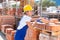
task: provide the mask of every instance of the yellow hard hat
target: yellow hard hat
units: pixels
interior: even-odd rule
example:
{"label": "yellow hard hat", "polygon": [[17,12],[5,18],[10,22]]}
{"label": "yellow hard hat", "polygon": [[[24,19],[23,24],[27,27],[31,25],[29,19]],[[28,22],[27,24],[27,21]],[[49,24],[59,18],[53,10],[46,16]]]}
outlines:
{"label": "yellow hard hat", "polygon": [[31,5],[26,5],[26,7],[25,5],[23,9],[25,13],[27,11],[32,11],[33,9]]}

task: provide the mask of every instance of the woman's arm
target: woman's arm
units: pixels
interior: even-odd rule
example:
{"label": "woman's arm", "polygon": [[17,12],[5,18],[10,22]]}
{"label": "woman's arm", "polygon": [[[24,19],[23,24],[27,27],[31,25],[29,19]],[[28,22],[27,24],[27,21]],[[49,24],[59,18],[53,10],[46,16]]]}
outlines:
{"label": "woman's arm", "polygon": [[30,28],[30,29],[35,31],[36,30],[35,25],[36,27],[36,22],[32,23],[34,22],[27,22],[28,28]]}

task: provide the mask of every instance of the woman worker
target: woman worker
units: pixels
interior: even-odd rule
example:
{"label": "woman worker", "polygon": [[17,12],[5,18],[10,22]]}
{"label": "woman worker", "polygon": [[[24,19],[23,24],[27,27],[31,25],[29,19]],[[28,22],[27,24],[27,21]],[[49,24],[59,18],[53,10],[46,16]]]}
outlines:
{"label": "woman worker", "polygon": [[31,20],[32,18],[31,19],[32,14],[32,10],[33,10],[31,6],[32,5],[26,5],[25,7],[24,5],[24,9],[23,7],[25,15],[23,16],[19,23],[19,27],[18,25],[17,29],[14,40],[24,40],[26,33],[28,27],[26,23],[26,22]]}

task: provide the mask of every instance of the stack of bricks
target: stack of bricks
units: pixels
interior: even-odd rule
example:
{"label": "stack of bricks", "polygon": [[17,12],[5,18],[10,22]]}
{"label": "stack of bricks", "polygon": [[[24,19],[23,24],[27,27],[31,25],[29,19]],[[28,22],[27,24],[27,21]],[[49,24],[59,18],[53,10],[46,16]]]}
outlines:
{"label": "stack of bricks", "polygon": [[40,40],[49,40],[49,34],[41,33],[40,32],[39,39]]}
{"label": "stack of bricks", "polygon": [[11,31],[11,35],[9,36],[11,36],[11,40],[14,40],[14,35],[15,37],[16,30],[12,30],[14,31]]}
{"label": "stack of bricks", "polygon": [[51,33],[47,32],[41,32],[39,36],[39,40],[60,40],[60,35],[52,35]]}
{"label": "stack of bricks", "polygon": [[49,20],[48,20],[44,18],[40,18],[42,22],[47,24],[48,22],[49,24]]}
{"label": "stack of bricks", "polygon": [[5,24],[12,25],[14,26],[15,24],[15,17],[10,15],[3,15],[1,16],[0,17],[0,31],[1,29],[1,25],[7,25]]}
{"label": "stack of bricks", "polygon": [[19,18],[23,16],[22,11],[22,10],[23,9],[19,8],[16,14],[17,17]]}
{"label": "stack of bricks", "polygon": [[40,32],[39,39],[40,40],[51,40],[49,34],[41,33]]}
{"label": "stack of bricks", "polygon": [[4,25],[1,25],[1,31],[5,34],[6,33],[6,29],[9,28],[13,28],[13,26],[11,25],[6,25],[8,24]]}
{"label": "stack of bricks", "polygon": [[52,25],[46,25],[46,30],[55,32],[56,31],[60,31],[60,25],[54,24],[50,24]]}
{"label": "stack of bricks", "polygon": [[45,28],[46,24],[44,23],[38,23],[37,22],[36,27],[41,29],[42,31],[44,29],[45,31]]}
{"label": "stack of bricks", "polygon": [[[60,40],[60,25],[56,24],[55,24],[50,23],[49,25],[48,23],[45,27],[45,30],[42,30],[42,31],[39,36],[39,40]],[[41,25],[41,27],[42,27],[42,26]]]}
{"label": "stack of bricks", "polygon": [[16,31],[11,28],[7,28],[6,31],[6,39],[9,40],[14,40],[14,36]]}
{"label": "stack of bricks", "polygon": [[2,15],[4,16],[0,16],[1,24],[2,26],[2,24],[6,24],[15,25],[15,17],[10,15]]}
{"label": "stack of bricks", "polygon": [[25,40],[38,40],[39,39],[39,35],[40,31],[34,30],[30,30],[32,29],[28,28],[25,38]]}
{"label": "stack of bricks", "polygon": [[50,19],[51,24],[52,23],[56,23],[60,21],[59,20],[55,18],[54,18]]}
{"label": "stack of bricks", "polygon": [[26,37],[25,35],[25,40],[38,40],[39,38],[40,30],[38,30],[34,28],[29,28],[34,26],[29,22],[27,22],[27,23],[29,27],[27,30]]}
{"label": "stack of bricks", "polygon": [[11,9],[7,11],[7,15],[11,15],[14,16],[16,11],[16,9],[14,8],[12,9]]}

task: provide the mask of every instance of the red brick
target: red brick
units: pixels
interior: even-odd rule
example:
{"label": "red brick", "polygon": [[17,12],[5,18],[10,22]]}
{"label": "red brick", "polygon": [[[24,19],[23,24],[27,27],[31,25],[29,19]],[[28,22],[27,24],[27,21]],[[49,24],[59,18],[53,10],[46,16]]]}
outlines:
{"label": "red brick", "polygon": [[47,24],[43,23],[39,23],[41,24],[35,24],[38,26],[35,26],[41,29],[44,29],[45,31],[45,25]]}
{"label": "red brick", "polygon": [[60,25],[52,24],[50,25],[46,25],[46,30],[51,31],[59,31],[60,29]]}
{"label": "red brick", "polygon": [[13,26],[11,25],[1,25],[1,31],[4,33],[6,33],[6,28],[13,28]]}
{"label": "red brick", "polygon": [[6,37],[7,40],[14,40],[14,37],[9,34],[7,34]]}
{"label": "red brick", "polygon": [[15,23],[15,17],[10,15],[2,15],[4,16],[0,16],[1,22],[1,24],[9,24],[14,25]]}
{"label": "red brick", "polygon": [[12,30],[10,34],[6,34],[6,36],[7,40],[14,40],[14,36],[16,31],[14,29],[13,32]]}
{"label": "red brick", "polygon": [[7,14],[10,15],[14,16],[16,11],[16,9],[14,8],[9,10],[8,9]]}
{"label": "red brick", "polygon": [[8,25],[13,25],[14,27],[15,23],[15,17],[10,15],[0,15],[0,28],[1,30],[1,25],[10,24]]}
{"label": "red brick", "polygon": [[10,38],[9,34],[6,34],[6,39],[9,40],[10,40]]}
{"label": "red brick", "polygon": [[16,31],[14,29],[12,32],[11,30],[11,34],[10,37],[11,35],[11,40],[14,40],[14,38]]}
{"label": "red brick", "polygon": [[7,28],[6,30],[6,34],[11,34],[11,30],[12,31],[14,30],[11,28]]}
{"label": "red brick", "polygon": [[38,40],[40,31],[35,31],[28,28],[25,38],[25,40]]}
{"label": "red brick", "polygon": [[13,37],[16,32],[16,30],[12,30],[14,31],[11,31],[11,34]]}
{"label": "red brick", "polygon": [[50,22],[55,23],[59,22],[59,20],[55,18],[51,18],[53,19],[50,19]]}

